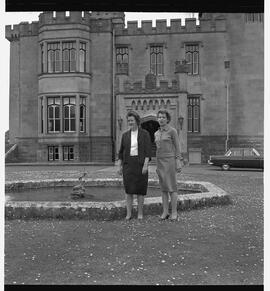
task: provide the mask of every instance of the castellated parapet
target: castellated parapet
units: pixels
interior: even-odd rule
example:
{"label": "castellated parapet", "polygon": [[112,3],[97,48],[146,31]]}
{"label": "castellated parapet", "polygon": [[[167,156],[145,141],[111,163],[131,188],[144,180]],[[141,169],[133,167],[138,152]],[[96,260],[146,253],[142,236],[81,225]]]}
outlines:
{"label": "castellated parapet", "polygon": [[70,11],[69,14],[65,11],[56,11],[54,16],[54,11],[47,11],[39,14],[39,20],[31,23],[27,22],[22,22],[12,27],[11,25],[7,25],[5,31],[6,38],[10,41],[16,40],[21,36],[29,36],[38,35],[39,30],[42,26],[46,25],[69,24],[78,24],[85,25],[89,26],[91,30],[95,31],[106,30],[104,31],[111,30],[111,21],[115,28],[123,28],[125,16],[123,12],[94,12],[90,13],[86,11]]}
{"label": "castellated parapet", "polygon": [[156,20],[156,27],[154,27],[151,20],[147,20],[141,21],[141,27],[138,27],[138,21],[127,21],[127,27],[124,26],[124,24],[118,25],[116,31],[116,35],[142,35],[153,34],[184,33],[217,32],[222,32],[226,31],[226,18],[208,19],[201,19],[199,26],[196,22],[196,18],[186,18],[185,21],[185,25],[182,25],[181,19],[171,19],[171,25],[167,26],[166,20],[160,19]]}
{"label": "castellated parapet", "polygon": [[[39,20],[31,23],[26,22],[22,22],[12,28],[11,25],[6,26],[6,38],[10,41],[18,39],[21,36],[30,36],[37,35],[40,27],[45,25],[66,24],[71,24],[75,23],[90,26],[94,30],[110,30],[111,27],[106,21],[112,22],[115,29],[116,35],[138,35],[157,34],[180,33],[220,32],[226,31],[226,19],[221,17],[214,19],[200,19],[200,24],[196,25],[196,18],[189,18],[185,19],[185,25],[182,25],[181,19],[171,19],[170,26],[167,26],[166,19],[160,19],[156,20],[156,27],[153,27],[152,20],[145,20],[141,22],[141,28],[138,27],[138,21],[128,21],[126,28],[124,22],[125,16],[123,12],[91,12],[93,13],[78,11],[72,11],[68,14],[64,11],[56,11],[55,16],[52,10],[39,14]],[[103,20],[104,24],[96,23]]]}
{"label": "castellated parapet", "polygon": [[86,12],[78,11],[70,11],[69,15],[64,11],[56,11],[55,14],[55,18],[53,11],[47,11],[49,12],[44,12],[39,15],[39,24],[40,26],[44,25],[57,24],[66,24],[73,23],[88,24],[90,19],[90,13],[85,11]]}
{"label": "castellated parapet", "polygon": [[31,23],[27,22],[22,22],[19,24],[13,26],[13,29],[11,25],[7,25],[5,28],[5,37],[10,41],[12,41],[17,39],[21,36],[31,36],[38,35],[39,25],[38,21],[36,21]]}

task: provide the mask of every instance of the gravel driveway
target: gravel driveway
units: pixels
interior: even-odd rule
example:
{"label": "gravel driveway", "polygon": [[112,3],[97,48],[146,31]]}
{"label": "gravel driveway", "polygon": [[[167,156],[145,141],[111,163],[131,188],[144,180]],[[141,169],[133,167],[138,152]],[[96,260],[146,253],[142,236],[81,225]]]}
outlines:
{"label": "gravel driveway", "polygon": [[[5,222],[5,284],[140,284],[163,285],[246,284],[263,284],[263,172],[254,170],[233,170],[226,172],[207,166],[191,166],[185,168],[179,178],[183,180],[206,181],[213,183],[229,193],[234,201],[232,205],[212,207],[189,211],[179,212],[180,222],[159,221],[157,216],[146,216],[141,223],[135,219],[128,222],[122,221],[86,221],[72,220],[68,221],[54,220],[13,220]],[[6,180],[16,180],[48,178],[58,175],[66,177],[76,177],[84,169],[78,166],[61,169],[40,169],[13,167],[6,167]],[[114,168],[98,167],[94,169],[87,168],[87,172],[93,176],[116,176]],[[154,167],[152,166],[150,177],[155,175]]]}

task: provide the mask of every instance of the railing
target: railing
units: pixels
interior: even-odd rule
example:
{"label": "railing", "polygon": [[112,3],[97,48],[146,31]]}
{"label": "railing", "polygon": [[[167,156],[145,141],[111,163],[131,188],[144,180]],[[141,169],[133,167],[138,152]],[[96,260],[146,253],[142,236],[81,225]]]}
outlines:
{"label": "railing", "polygon": [[17,157],[17,152],[18,146],[19,145],[15,144],[5,153],[5,161],[8,162],[16,161]]}

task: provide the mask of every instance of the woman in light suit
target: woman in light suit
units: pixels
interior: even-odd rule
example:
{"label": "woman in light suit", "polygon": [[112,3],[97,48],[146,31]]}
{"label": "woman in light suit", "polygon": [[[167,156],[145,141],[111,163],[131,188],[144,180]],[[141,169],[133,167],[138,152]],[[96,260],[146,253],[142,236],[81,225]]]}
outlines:
{"label": "woman in light suit", "polygon": [[[156,156],[157,158],[157,169],[156,171],[158,175],[162,193],[163,212],[160,218],[162,221],[169,218],[172,220],[177,220],[177,201],[178,197],[177,190],[177,184],[176,173],[180,173],[182,168],[181,161],[183,160],[181,151],[180,146],[179,138],[176,129],[169,125],[171,117],[168,111],[164,110],[159,110],[157,114],[157,118],[160,128],[155,133],[155,140],[157,148]],[[171,204],[172,212],[170,217],[169,213],[169,195],[171,200]]]}
{"label": "woman in light suit", "polygon": [[123,176],[123,181],[126,194],[126,203],[127,211],[126,220],[130,220],[132,215],[133,195],[137,195],[138,207],[138,219],[143,219],[143,211],[144,197],[147,193],[148,179],[148,164],[151,159],[151,142],[149,133],[140,127],[140,117],[135,111],[129,111],[127,114],[127,121],[129,128],[129,130],[123,133],[120,148],[118,155],[119,159],[119,169],[118,173]]}

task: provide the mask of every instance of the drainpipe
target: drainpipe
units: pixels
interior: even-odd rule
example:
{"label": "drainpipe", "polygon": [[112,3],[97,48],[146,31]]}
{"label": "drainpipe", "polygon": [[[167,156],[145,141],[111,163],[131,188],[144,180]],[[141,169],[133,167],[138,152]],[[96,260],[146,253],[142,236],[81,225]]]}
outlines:
{"label": "drainpipe", "polygon": [[112,90],[111,115],[111,125],[112,143],[112,160],[114,163],[115,159],[115,151],[116,153],[115,146],[116,148],[115,141],[115,95],[114,91],[115,87],[114,82],[115,77],[114,74],[115,70],[114,65],[114,58],[115,54],[114,50],[115,44],[115,33],[113,23],[112,26]]}
{"label": "drainpipe", "polygon": [[226,135],[225,148],[226,153],[228,149],[229,133],[229,85],[227,80],[226,87]]}
{"label": "drainpipe", "polygon": [[230,66],[230,62],[231,61],[228,60],[224,61],[224,65],[226,72],[225,89],[226,87],[226,133],[225,148],[226,153],[228,149],[229,133],[229,78],[230,80],[229,76],[230,70],[229,72]]}

